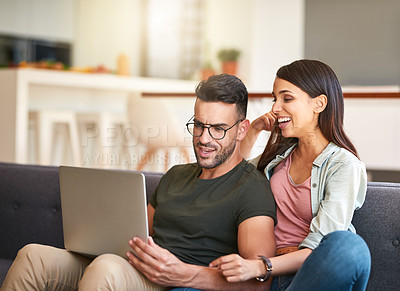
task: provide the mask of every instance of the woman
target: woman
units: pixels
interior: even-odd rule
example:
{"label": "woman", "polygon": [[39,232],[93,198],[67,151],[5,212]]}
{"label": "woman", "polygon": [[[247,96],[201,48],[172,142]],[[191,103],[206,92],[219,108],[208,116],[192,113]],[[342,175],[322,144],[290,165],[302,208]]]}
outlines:
{"label": "woman", "polygon": [[272,276],[271,290],[365,290],[368,281],[370,269],[370,255],[367,245],[355,232],[351,222],[354,213],[364,202],[367,183],[365,165],[358,159],[356,149],[344,132],[343,127],[344,104],[342,91],[336,76],[330,67],[321,62],[313,60],[299,60],[279,69],[273,87],[274,104],[271,111],[252,122],[243,154],[248,155],[261,130],[271,131],[271,135],[264,151],[254,162],[270,181],[277,205],[277,216],[278,222],[275,228],[277,248],[276,256],[271,258],[262,257],[258,260],[245,260],[237,255],[229,255],[213,261],[210,266],[219,268],[228,281],[234,282],[256,278],[262,282]]}

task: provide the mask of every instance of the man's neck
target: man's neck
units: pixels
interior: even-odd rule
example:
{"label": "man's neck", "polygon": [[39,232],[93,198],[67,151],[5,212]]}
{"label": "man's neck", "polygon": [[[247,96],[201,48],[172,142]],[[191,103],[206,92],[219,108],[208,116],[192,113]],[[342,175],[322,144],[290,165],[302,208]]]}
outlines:
{"label": "man's neck", "polygon": [[213,179],[221,176],[229,172],[239,164],[243,159],[240,154],[235,153],[230,156],[224,163],[216,167],[211,169],[207,169],[203,168],[199,176],[200,179]]}

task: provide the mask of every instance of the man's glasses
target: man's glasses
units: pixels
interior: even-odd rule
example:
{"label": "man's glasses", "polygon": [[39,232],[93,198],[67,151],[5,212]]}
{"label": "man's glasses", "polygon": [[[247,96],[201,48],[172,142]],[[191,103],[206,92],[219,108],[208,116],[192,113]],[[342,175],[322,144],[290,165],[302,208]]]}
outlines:
{"label": "man's glasses", "polygon": [[207,128],[209,134],[212,138],[216,140],[220,140],[224,138],[226,134],[227,131],[231,129],[240,122],[244,119],[240,119],[234,124],[230,127],[226,129],[221,125],[204,124],[199,122],[190,122],[194,117],[193,115],[192,117],[186,125],[188,131],[191,135],[195,137],[199,137],[203,134],[204,128]]}

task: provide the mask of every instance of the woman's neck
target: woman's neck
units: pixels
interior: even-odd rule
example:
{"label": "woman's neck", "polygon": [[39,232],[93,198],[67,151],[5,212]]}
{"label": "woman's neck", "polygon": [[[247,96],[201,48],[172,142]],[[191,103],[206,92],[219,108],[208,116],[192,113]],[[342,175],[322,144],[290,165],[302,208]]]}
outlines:
{"label": "woman's neck", "polygon": [[299,138],[299,140],[298,145],[296,150],[296,154],[301,156],[304,158],[314,160],[326,147],[329,143],[329,142],[322,134],[320,130],[318,130],[312,133],[311,133],[304,138]]}

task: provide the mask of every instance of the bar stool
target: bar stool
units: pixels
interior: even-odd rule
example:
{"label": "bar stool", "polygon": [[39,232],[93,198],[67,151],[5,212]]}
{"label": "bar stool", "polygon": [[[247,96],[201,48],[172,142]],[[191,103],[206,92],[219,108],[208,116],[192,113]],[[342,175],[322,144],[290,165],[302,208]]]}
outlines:
{"label": "bar stool", "polygon": [[[181,124],[174,114],[170,104],[167,101],[160,98],[155,99],[148,97],[144,98],[137,94],[131,94],[128,104],[129,119],[132,127],[136,133],[135,141],[140,145],[145,148],[144,154],[139,157],[136,170],[141,171],[147,166],[147,170],[161,170],[166,171],[171,165],[179,163],[188,163],[190,160],[189,150],[191,147],[191,137],[186,138],[184,134],[186,131],[185,125]],[[171,153],[175,153],[174,158],[171,158]],[[162,155],[157,155],[158,152]]]}
{"label": "bar stool", "polygon": [[[77,123],[75,113],[71,111],[55,110],[37,110],[29,112],[29,121],[32,126],[34,132],[36,153],[36,162],[43,165],[53,165],[54,163],[53,156],[56,150],[63,148],[63,154],[62,163],[68,163],[68,157],[67,150],[69,149],[72,156],[72,165],[78,166],[81,165],[81,156],[78,133]],[[68,137],[63,141],[61,143],[60,134],[63,127],[67,129],[64,132],[64,137]],[[67,144],[66,140],[68,141],[69,147],[65,146]]]}
{"label": "bar stool", "polygon": [[123,112],[114,113],[108,112],[84,112],[82,113],[77,113],[77,119],[80,132],[81,142],[84,153],[84,163],[92,166],[104,168],[118,168],[125,167],[123,163],[125,159],[124,155],[127,153],[127,149],[124,143],[124,131],[129,125],[127,115]]}

